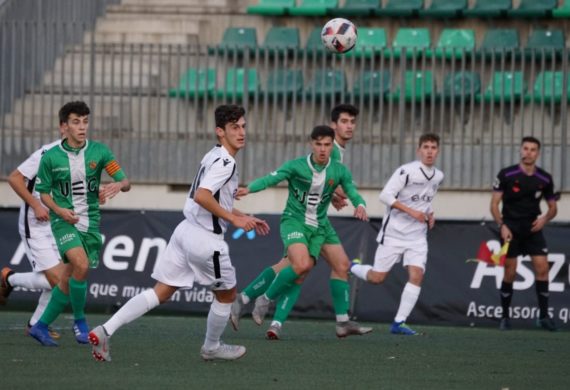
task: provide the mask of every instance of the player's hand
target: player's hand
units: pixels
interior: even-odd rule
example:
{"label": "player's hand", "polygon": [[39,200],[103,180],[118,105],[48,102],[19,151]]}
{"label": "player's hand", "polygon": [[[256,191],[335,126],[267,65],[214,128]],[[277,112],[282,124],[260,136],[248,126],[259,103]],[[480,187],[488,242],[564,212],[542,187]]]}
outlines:
{"label": "player's hand", "polygon": [[58,214],[62,219],[71,224],[75,224],[79,222],[79,218],[75,213],[73,210],[62,208],[58,209]]}
{"label": "player's hand", "polygon": [[49,221],[49,210],[45,208],[42,204],[38,204],[37,206],[33,207],[33,209],[36,220],[43,222],[45,222]]}
{"label": "player's hand", "polygon": [[113,182],[115,183],[111,183],[104,185],[102,185],[99,189],[99,203],[101,204],[105,204],[108,199],[112,199],[115,196],[121,191],[122,185],[120,182]]}
{"label": "player's hand", "polygon": [[235,216],[235,217],[232,223],[235,226],[242,229],[247,232],[257,228],[257,218],[247,215],[242,215],[240,216]]}
{"label": "player's hand", "polygon": [[252,217],[256,220],[256,225],[255,229],[256,233],[262,236],[268,235],[270,230],[268,223],[264,220],[258,219],[260,218]]}
{"label": "player's hand", "polygon": [[433,229],[435,223],[434,212],[427,214],[428,219],[427,222],[429,229]]}
{"label": "player's hand", "polygon": [[502,224],[500,230],[500,234],[503,241],[506,242],[511,241],[512,237],[512,233],[508,226],[504,224]]}
{"label": "player's hand", "polygon": [[532,223],[531,232],[537,232],[543,229],[543,228],[547,222],[546,218],[544,216],[540,216]]}
{"label": "player's hand", "polygon": [[339,211],[345,207],[348,206],[348,202],[346,197],[343,197],[335,192],[333,194],[331,203],[336,210]]}
{"label": "player's hand", "polygon": [[360,205],[355,209],[354,213],[354,217],[355,217],[360,220],[364,221],[368,221],[369,220],[365,207],[361,205]]}
{"label": "player's hand", "polygon": [[234,194],[234,199],[239,200],[243,197],[248,195],[249,193],[249,189],[246,187],[239,187],[235,195]]}
{"label": "player's hand", "polygon": [[417,210],[411,210],[409,214],[411,217],[418,221],[422,223],[425,223],[429,221],[429,218],[427,214]]}

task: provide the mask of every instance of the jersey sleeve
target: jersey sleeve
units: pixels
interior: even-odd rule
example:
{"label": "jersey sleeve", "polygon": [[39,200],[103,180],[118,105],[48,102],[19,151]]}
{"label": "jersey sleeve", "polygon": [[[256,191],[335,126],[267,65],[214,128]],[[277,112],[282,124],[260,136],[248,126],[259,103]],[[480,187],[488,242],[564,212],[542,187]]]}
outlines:
{"label": "jersey sleeve", "polygon": [[44,148],[40,148],[33,153],[23,162],[18,166],[17,170],[26,178],[30,180],[37,176],[41,158],[44,152]]}
{"label": "jersey sleeve", "polygon": [[267,188],[275,186],[281,182],[290,178],[293,171],[293,165],[292,160],[284,163],[281,167],[267,175],[257,179],[251,182],[248,186],[250,192],[253,193],[261,191]]}
{"label": "jersey sleeve", "polygon": [[126,175],[117,161],[112,151],[108,147],[104,145],[105,150],[104,151],[104,168],[108,175],[113,178],[114,181],[120,181],[126,178]]}
{"label": "jersey sleeve", "polygon": [[505,177],[504,170],[501,170],[497,175],[493,183],[493,191],[500,192],[504,192],[505,184]]}
{"label": "jersey sleeve", "polygon": [[556,201],[558,200],[558,196],[554,191],[554,185],[552,177],[549,174],[549,182],[543,190],[543,194],[544,198],[547,202],[550,201]]}
{"label": "jersey sleeve", "polygon": [[39,167],[37,173],[35,187],[36,191],[40,193],[51,193],[52,184],[51,169],[51,160],[49,154],[44,154],[40,160]]}
{"label": "jersey sleeve", "polygon": [[381,192],[379,197],[381,202],[382,202],[388,206],[392,206],[396,202],[397,198],[396,197],[399,193],[407,184],[409,180],[409,174],[408,170],[404,167],[400,167],[395,171],[386,184]]}
{"label": "jersey sleeve", "polygon": [[350,200],[352,204],[355,208],[361,205],[365,207],[366,206],[366,202],[358,192],[357,188],[353,181],[352,175],[349,169],[342,165],[343,169],[341,170],[342,174],[340,184],[347,196]]}
{"label": "jersey sleeve", "polygon": [[217,193],[231,178],[235,172],[236,166],[235,161],[223,158],[220,158],[213,162],[209,169],[206,172],[200,182],[199,187],[209,190],[213,194]]}

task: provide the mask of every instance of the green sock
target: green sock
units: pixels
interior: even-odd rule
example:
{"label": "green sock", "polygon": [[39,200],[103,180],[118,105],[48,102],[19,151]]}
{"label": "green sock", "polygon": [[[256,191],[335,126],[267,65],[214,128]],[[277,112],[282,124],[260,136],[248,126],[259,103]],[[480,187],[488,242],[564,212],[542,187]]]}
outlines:
{"label": "green sock", "polygon": [[70,298],[71,304],[73,311],[75,321],[85,318],[84,307],[85,309],[87,290],[87,281],[78,281],[73,278],[69,278]]}
{"label": "green sock", "polygon": [[64,294],[57,285],[52,290],[52,294],[50,300],[41,317],[39,321],[47,325],[53,323],[58,316],[64,311],[66,307],[69,303],[70,299],[69,295]]}
{"label": "green sock", "polygon": [[343,315],[348,314],[349,307],[350,289],[348,281],[337,279],[330,279],[329,283],[332,297],[334,310],[336,315]]}
{"label": "green sock", "polygon": [[271,267],[267,267],[241,292],[252,300],[253,300],[265,293],[271,282],[275,279],[276,273]]}
{"label": "green sock", "polygon": [[299,278],[299,275],[296,274],[292,267],[290,265],[279,272],[279,273],[267,289],[265,294],[269,299],[274,300],[282,294],[291,287],[295,280]]}
{"label": "green sock", "polygon": [[293,283],[293,285],[280,296],[277,302],[273,319],[274,321],[278,321],[282,324],[286,321],[290,312],[293,308],[300,294],[301,288],[301,284]]}

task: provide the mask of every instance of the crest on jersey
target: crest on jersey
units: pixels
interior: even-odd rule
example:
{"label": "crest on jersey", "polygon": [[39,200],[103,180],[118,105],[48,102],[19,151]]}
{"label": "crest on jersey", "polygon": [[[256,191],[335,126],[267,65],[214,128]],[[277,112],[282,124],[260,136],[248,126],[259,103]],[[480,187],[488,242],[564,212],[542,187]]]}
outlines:
{"label": "crest on jersey", "polygon": [[538,190],[540,191],[536,191],[535,196],[536,199],[539,199],[542,195],[542,191]]}
{"label": "crest on jersey", "polygon": [[328,185],[332,187],[334,183],[334,179],[330,178],[328,182]]}
{"label": "crest on jersey", "polygon": [[98,164],[94,161],[90,161],[89,163],[89,167],[93,170],[96,169],[97,165]]}

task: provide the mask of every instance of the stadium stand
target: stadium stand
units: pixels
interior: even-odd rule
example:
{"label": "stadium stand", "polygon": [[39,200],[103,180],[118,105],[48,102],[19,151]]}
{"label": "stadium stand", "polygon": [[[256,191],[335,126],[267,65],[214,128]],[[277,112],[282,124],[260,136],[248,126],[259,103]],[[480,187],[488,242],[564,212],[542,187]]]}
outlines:
{"label": "stadium stand", "polygon": [[391,79],[389,71],[383,70],[385,71],[365,71],[360,74],[354,83],[352,94],[354,101],[359,102],[375,102],[386,97],[390,90]]}
{"label": "stadium stand", "polygon": [[259,3],[255,5],[251,5],[247,7],[247,13],[251,14],[255,14],[269,16],[273,16],[284,15],[288,13],[289,9],[295,7],[295,0],[259,0]]}
{"label": "stadium stand", "polygon": [[450,73],[445,76],[443,85],[443,89],[440,97],[445,100],[453,100],[457,102],[463,101],[467,102],[479,95],[481,90],[481,81],[479,73],[464,71],[459,72]]}
{"label": "stadium stand", "polygon": [[508,16],[514,18],[543,18],[548,17],[552,15],[552,11],[557,5],[557,0],[521,0],[519,7],[512,9],[508,11]]}
{"label": "stadium stand", "polygon": [[485,102],[500,103],[502,102],[507,103],[518,101],[524,98],[527,88],[526,82],[523,78],[523,73],[519,71],[513,72],[496,72],[492,75],[491,80],[486,89],[482,97]]}
{"label": "stadium stand", "polygon": [[375,10],[379,8],[379,0],[346,0],[344,6],[336,8],[330,9],[329,13],[334,16],[347,17],[360,17],[369,16],[373,14]]}
{"label": "stadium stand", "polygon": [[400,28],[397,33],[392,45],[392,50],[386,50],[387,55],[399,59],[404,51],[407,59],[412,58],[415,56],[420,56],[425,50],[430,48],[431,42],[430,31],[426,28]]}
{"label": "stadium stand", "polygon": [[423,6],[423,0],[389,0],[383,8],[379,8],[374,11],[374,14],[378,16],[393,17],[411,17],[418,16],[420,10]]}
{"label": "stadium stand", "polygon": [[[241,55],[253,52],[257,47],[257,30],[253,27],[228,27],[225,31],[222,40],[217,47],[217,52],[220,53],[226,53],[231,54],[235,53]],[[212,49],[211,52],[212,54],[216,49]]]}
{"label": "stadium stand", "polygon": [[353,49],[344,55],[348,58],[354,57],[359,58],[370,58],[373,56],[380,55],[387,46],[386,34],[383,28],[365,28],[358,28],[358,41]]}
{"label": "stadium stand", "polygon": [[211,98],[214,94],[216,83],[216,70],[212,68],[200,69],[190,68],[181,76],[177,87],[169,89],[169,97],[177,97],[186,99],[203,98]]}
{"label": "stadium stand", "polygon": [[304,81],[303,72],[298,69],[277,69],[270,72],[268,76],[266,85],[261,94],[271,99],[281,100],[279,99],[290,99],[296,96],[300,96],[302,92]]}
{"label": "stadium stand", "polygon": [[436,58],[457,59],[461,58],[463,56],[468,56],[474,51],[476,43],[475,40],[475,32],[471,29],[443,29],[434,51]]}
{"label": "stadium stand", "polygon": [[399,83],[394,93],[390,94],[390,98],[395,101],[399,101],[402,96],[407,103],[414,102],[419,103],[423,101],[429,100],[435,97],[435,86],[433,74],[431,71],[406,71],[404,76],[403,85],[403,92],[402,87]]}
{"label": "stadium stand", "polygon": [[261,91],[259,78],[257,69],[253,68],[243,69],[245,68],[229,68],[226,73],[224,86],[217,89],[216,92],[217,98],[223,101],[229,101],[233,102],[237,101],[246,100],[253,97],[257,93]]}
{"label": "stadium stand", "polygon": [[309,81],[305,89],[305,95],[307,99],[313,99],[317,101],[332,101],[333,99],[337,101],[346,94],[347,88],[347,82],[345,73],[343,70],[321,69],[316,69],[313,76]]}
{"label": "stadium stand", "polygon": [[[559,71],[555,72],[548,71],[539,73],[533,86],[532,93],[526,95],[527,101],[533,101],[540,104],[561,103],[563,98],[564,73]],[[569,74],[566,74],[566,97],[568,102],[570,102],[570,83]]]}
{"label": "stadium stand", "polygon": [[331,12],[336,12],[331,10],[338,8],[338,0],[301,0],[301,3],[295,7],[290,8],[289,11],[290,14],[296,16],[322,16],[326,15]]}
{"label": "stadium stand", "polygon": [[464,10],[463,13],[464,16],[472,17],[491,18],[506,17],[508,11],[512,8],[512,4],[511,0],[476,0],[475,5],[471,8]]}
{"label": "stadium stand", "polygon": [[292,54],[297,52],[300,48],[300,42],[299,29],[295,27],[272,27],[267,33],[264,41],[260,48],[262,53],[268,52],[270,55],[281,54]]}
{"label": "stadium stand", "polygon": [[428,8],[419,11],[419,15],[422,17],[443,18],[454,18],[461,17],[463,12],[467,7],[467,0],[433,0]]}

